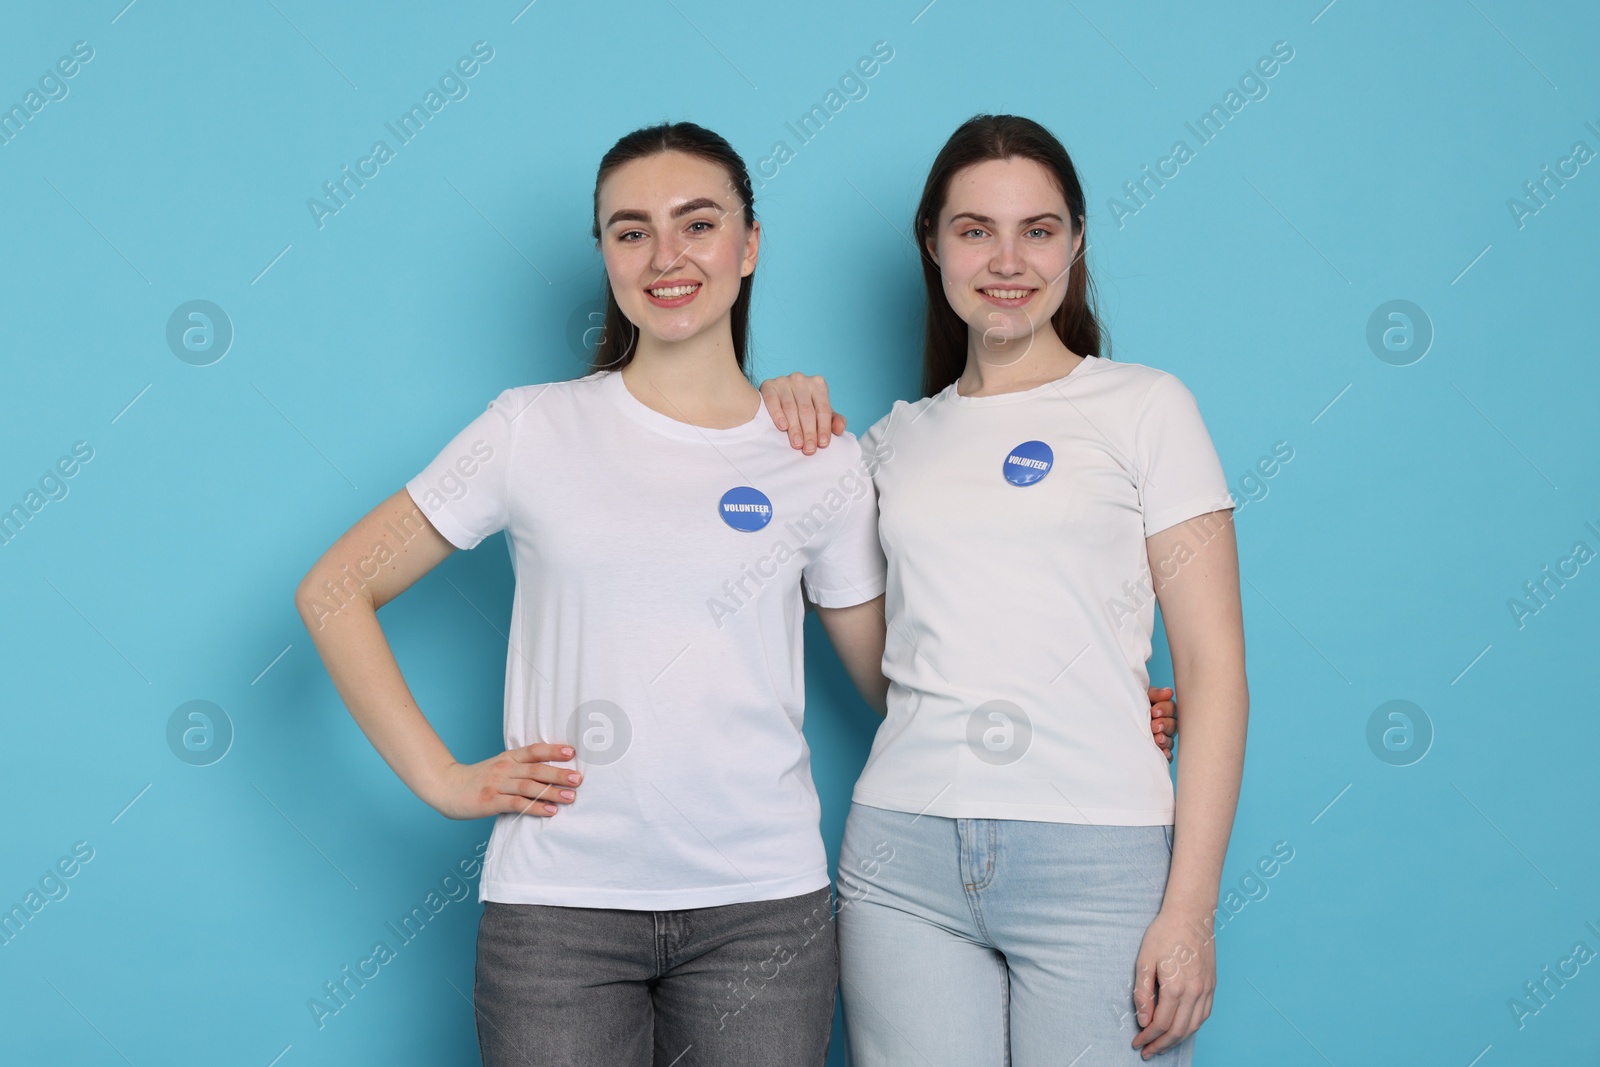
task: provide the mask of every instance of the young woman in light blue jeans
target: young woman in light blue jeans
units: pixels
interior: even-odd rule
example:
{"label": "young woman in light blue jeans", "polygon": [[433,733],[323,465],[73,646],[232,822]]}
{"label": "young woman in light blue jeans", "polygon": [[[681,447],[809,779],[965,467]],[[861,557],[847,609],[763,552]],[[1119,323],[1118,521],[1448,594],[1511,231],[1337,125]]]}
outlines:
{"label": "young woman in light blue jeans", "polygon": [[[1242,769],[1248,703],[1231,496],[1193,395],[1171,373],[1105,358],[1085,261],[1084,194],[1068,154],[1047,130],[1024,117],[979,115],[959,128],[935,159],[915,219],[927,292],[923,399],[895,405],[859,442],[876,464],[880,538],[888,561],[885,616],[888,710],[852,799],[838,870],[841,988],[852,1061],[858,1067],[909,1064],[1030,1067],[1191,1061],[1192,1035],[1210,1013],[1215,979],[1212,927]],[[1187,735],[1175,792],[1164,760],[1142,723],[1155,603],[1160,603]],[[794,374],[762,386],[775,422],[809,452],[841,429],[821,380]]]}

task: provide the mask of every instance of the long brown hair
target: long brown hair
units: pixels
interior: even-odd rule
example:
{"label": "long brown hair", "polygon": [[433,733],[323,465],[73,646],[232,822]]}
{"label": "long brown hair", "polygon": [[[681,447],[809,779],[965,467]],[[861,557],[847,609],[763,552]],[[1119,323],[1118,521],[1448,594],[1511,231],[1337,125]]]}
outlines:
{"label": "long brown hair", "polygon": [[[722,136],[691,122],[677,122],[641,128],[622,136],[602,158],[595,181],[592,235],[598,243],[601,231],[598,203],[601,184],[615,169],[631,161],[670,151],[684,152],[724,167],[732,187],[742,199],[742,217],[747,228],[755,221],[752,184],[744,161]],[[608,279],[604,284],[605,310],[600,338],[591,357],[589,373],[607,369],[619,370],[632,361],[639,329],[621,313]],[[739,293],[730,310],[732,342],[737,365],[745,374],[749,329],[749,312],[754,272],[742,278]]]}
{"label": "long brown hair", "polygon": [[[927,298],[924,337],[923,396],[933,396],[957,380],[965,370],[969,327],[951,307],[944,294],[940,270],[927,251],[926,242],[933,237],[955,173],[968,166],[988,161],[1022,157],[1039,163],[1053,175],[1067,202],[1073,235],[1083,235],[1083,251],[1088,249],[1084,192],[1073,164],[1063,145],[1042,125],[1021,116],[978,114],[960,125],[934,159],[913,223],[921,256]],[[1095,312],[1093,286],[1083,253],[1070,264],[1066,296],[1050,322],[1059,338],[1073,353],[1109,357],[1109,336],[1105,335]]]}

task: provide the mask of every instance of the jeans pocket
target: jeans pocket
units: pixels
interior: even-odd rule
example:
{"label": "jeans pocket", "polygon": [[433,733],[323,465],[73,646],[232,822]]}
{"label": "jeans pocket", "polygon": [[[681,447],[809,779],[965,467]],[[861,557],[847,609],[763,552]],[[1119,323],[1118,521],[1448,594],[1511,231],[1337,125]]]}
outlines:
{"label": "jeans pocket", "polygon": [[1169,861],[1172,854],[1174,826],[1170,825],[1164,825],[1163,830]]}

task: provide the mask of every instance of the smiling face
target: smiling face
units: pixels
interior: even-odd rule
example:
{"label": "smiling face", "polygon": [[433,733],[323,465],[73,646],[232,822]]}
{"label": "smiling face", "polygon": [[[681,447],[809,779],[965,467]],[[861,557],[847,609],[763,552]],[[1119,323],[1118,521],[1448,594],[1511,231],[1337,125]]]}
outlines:
{"label": "smiling face", "polygon": [[1082,244],[1081,218],[1075,235],[1065,197],[1048,169],[1032,159],[1014,157],[966,166],[952,176],[935,230],[927,237],[927,247],[940,269],[944,293],[952,309],[981,337],[985,348],[1000,348],[1050,329],[1049,321],[1066,297],[1070,268]]}
{"label": "smiling face", "polygon": [[686,153],[667,151],[630,161],[617,168],[602,182],[598,199],[601,250],[610,285],[621,312],[648,338],[670,343],[685,341],[725,322],[743,281],[755,268],[759,244],[759,223],[744,225],[744,202],[721,165]]}

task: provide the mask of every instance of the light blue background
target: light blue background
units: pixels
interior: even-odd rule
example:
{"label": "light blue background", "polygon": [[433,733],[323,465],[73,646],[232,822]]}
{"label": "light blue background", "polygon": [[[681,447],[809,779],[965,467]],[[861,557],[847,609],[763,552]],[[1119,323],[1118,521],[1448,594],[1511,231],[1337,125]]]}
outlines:
{"label": "light blue background", "polygon": [[[96,56],[1,151],[4,375],[0,507],[16,502],[80,439],[95,455],[0,553],[5,616],[0,905],[16,904],[78,840],[95,855],[0,953],[3,1059],[80,1064],[477,1063],[470,992],[477,898],[450,906],[320,1031],[306,1005],[490,830],[445,820],[409,794],[345,713],[291,604],[295,583],[336,536],[413,474],[503,387],[580,374],[572,343],[602,277],[588,231],[594,166],[617,135],[652,121],[689,118],[724,133],[754,166],[877,40],[894,58],[758,193],[766,235],[754,304],[755,372],[821,371],[857,431],[917,389],[921,281],[904,231],[933,154],[958,122],[978,110],[1022,112],[1051,126],[1071,151],[1090,192],[1089,259],[1117,357],[1172,370],[1196,393],[1233,485],[1281,440],[1295,453],[1238,516],[1254,714],[1225,888],[1282,840],[1296,855],[1222,931],[1216,1012],[1198,1036],[1197,1065],[1591,1063],[1600,1033],[1600,963],[1589,963],[1519,1029],[1507,1002],[1600,925],[1592,716],[1600,563],[1590,563],[1519,629],[1506,603],[1581,540],[1598,550],[1595,249],[1600,164],[1589,163],[1519,228],[1506,202],[1580,140],[1600,150],[1594,8],[1491,1],[1267,4],[812,2],[779,8],[710,0],[583,6],[563,0],[421,5],[109,2],[7,6],[0,31],[0,105],[11,106],[79,39]],[[382,616],[415,695],[459,759],[482,760],[497,748],[511,569],[502,539],[449,560]],[[832,850],[875,723],[811,621],[808,727]],[[322,229],[305,206],[480,39],[495,58]],[[1120,230],[1108,205],[1280,40],[1295,57]],[[202,368],[177,360],[163,337],[172,310],[201,297],[224,307],[237,333],[226,358]],[[205,768],[179,762],[164,739],[169,715],[193,698],[219,703],[237,730],[227,757]],[[1421,362],[1397,368],[1367,347],[1368,316],[1391,298],[1423,307],[1437,335]],[[1436,732],[1425,759],[1394,767],[1367,747],[1368,716],[1392,698],[1419,704]]]}

